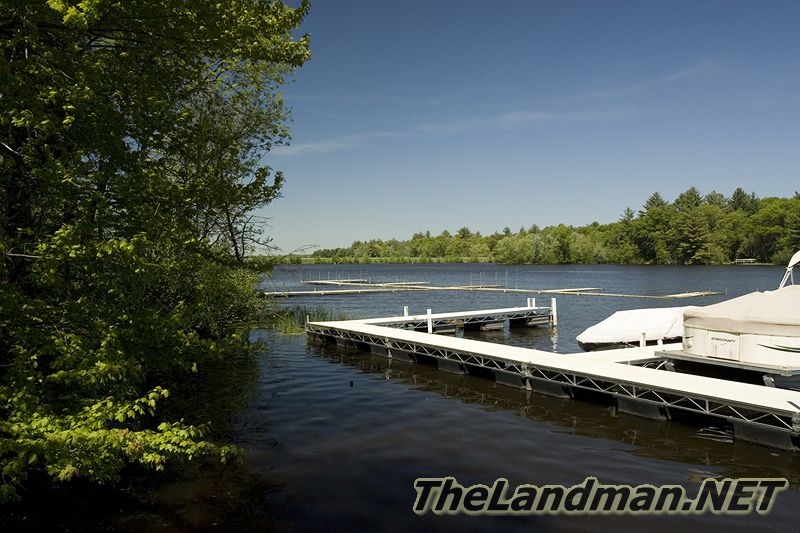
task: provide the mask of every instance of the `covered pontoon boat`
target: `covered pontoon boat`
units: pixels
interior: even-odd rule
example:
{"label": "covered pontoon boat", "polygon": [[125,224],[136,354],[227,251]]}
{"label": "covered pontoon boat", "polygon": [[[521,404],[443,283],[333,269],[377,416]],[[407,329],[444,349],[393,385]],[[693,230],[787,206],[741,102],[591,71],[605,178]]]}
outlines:
{"label": "covered pontoon boat", "polygon": [[[600,349],[614,345],[653,344],[658,341],[682,341],[681,349],[656,352],[671,364],[683,361],[695,366],[690,370],[704,375],[722,372],[721,367],[727,367],[727,374],[738,373],[739,378],[768,385],[800,390],[800,285],[793,285],[793,268],[800,263],[800,251],[791,258],[778,289],[774,291],[756,292],[704,307],[683,307],[621,311],[581,333],[577,338],[579,344],[584,350]],[[688,371],[687,365],[678,365]]]}
{"label": "covered pontoon boat", "polygon": [[800,285],[787,285],[787,281],[793,283],[793,267],[800,263],[800,251],[791,259],[778,289],[774,291],[755,292],[712,305],[688,309],[683,313],[684,336],[681,351],[663,352],[666,357],[754,371],[763,375],[765,385],[800,389]]}
{"label": "covered pontoon boat", "polygon": [[683,352],[693,356],[731,361],[772,368],[800,367],[800,285],[790,285],[772,292],[756,292],[716,304],[684,311],[684,327]]}
{"label": "covered pontoon boat", "polygon": [[602,321],[588,328],[576,337],[579,347],[585,351],[589,351],[624,347],[629,346],[638,346],[644,343],[650,345],[661,343],[680,342],[683,336],[683,315],[686,310],[694,309],[694,306],[682,306],[680,307],[638,309],[618,311]]}

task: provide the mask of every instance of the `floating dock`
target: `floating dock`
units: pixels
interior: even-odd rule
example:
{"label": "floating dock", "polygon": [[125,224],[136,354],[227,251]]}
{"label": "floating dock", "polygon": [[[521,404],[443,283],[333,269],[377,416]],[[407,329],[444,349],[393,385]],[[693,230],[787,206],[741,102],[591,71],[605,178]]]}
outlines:
{"label": "floating dock", "polygon": [[528,288],[511,288],[507,286],[478,284],[451,286],[434,286],[427,282],[414,281],[378,282],[373,282],[363,279],[337,279],[333,280],[310,280],[303,283],[321,286],[333,286],[342,288],[330,290],[298,291],[276,291],[264,292],[263,296],[280,297],[348,295],[372,293],[407,291],[473,291],[526,294],[536,294],[615,297],[652,299],[678,299],[718,295],[725,294],[717,291],[696,291],[662,295],[653,295],[610,293],[602,292],[601,288],[593,287],[544,289]]}
{"label": "floating dock", "polygon": [[680,344],[632,348],[576,354],[560,354],[436,334],[461,323],[496,323],[501,320],[510,325],[534,325],[558,320],[552,309],[535,307],[529,298],[528,307],[456,313],[447,313],[360,320],[306,323],[306,332],[311,342],[334,343],[340,346],[361,350],[407,363],[430,363],[445,371],[466,374],[491,375],[499,383],[548,395],[567,398],[586,391],[612,398],[620,412],[663,420],[685,413],[700,414],[732,423],[735,438],[787,449],[797,449],[800,438],[800,392],[676,372],[664,350],[679,349]]}
{"label": "floating dock", "polygon": [[423,288],[419,286],[425,286],[429,285],[429,282],[416,281],[401,281],[391,282],[371,283],[367,280],[343,280],[312,280],[304,281],[305,284],[342,286],[357,285],[361,286],[365,285],[377,287],[393,287],[398,286],[400,287],[409,286],[413,288]]}
{"label": "floating dock", "polygon": [[374,325],[418,331],[425,331],[429,333],[450,332],[459,328],[463,330],[486,330],[503,329],[507,323],[510,328],[517,327],[557,324],[557,305],[555,299],[551,299],[551,307],[537,307],[535,299],[529,297],[526,307],[509,308],[463,312],[445,313],[432,313],[430,308],[426,314],[418,315],[409,315],[407,306],[401,316],[364,320],[360,322]]}

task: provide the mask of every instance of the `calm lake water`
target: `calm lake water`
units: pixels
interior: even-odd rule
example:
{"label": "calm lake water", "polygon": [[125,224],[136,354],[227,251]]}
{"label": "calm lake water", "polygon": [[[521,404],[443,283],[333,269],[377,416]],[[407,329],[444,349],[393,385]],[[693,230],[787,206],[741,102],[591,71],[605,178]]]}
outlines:
{"label": "calm lake water", "polygon": [[[269,347],[262,360],[256,400],[237,416],[237,441],[249,451],[247,467],[280,487],[263,500],[274,512],[274,522],[293,529],[462,530],[595,530],[600,527],[661,530],[683,527],[739,529],[796,530],[800,516],[800,454],[732,440],[729,428],[709,426],[709,422],[657,422],[614,413],[609,406],[581,401],[555,399],[510,389],[481,378],[451,375],[423,365],[410,366],[362,353],[307,345],[304,336],[288,337],[260,332]],[[578,351],[574,336],[619,309],[695,304],[705,305],[748,292],[775,288],[783,272],[779,267],[688,267],[542,266],[503,267],[480,265],[331,265],[281,267],[263,286],[275,290],[310,289],[301,281],[312,279],[365,278],[374,281],[427,281],[435,285],[489,283],[524,288],[596,287],[610,293],[661,294],[705,290],[720,291],[728,295],[682,300],[654,300],[604,297],[558,296],[560,324],[555,332],[541,327],[483,334],[483,339],[567,353]],[[415,477],[454,476],[463,484],[486,483],[505,476],[513,484],[577,483],[592,475],[602,482],[632,484],[683,484],[692,495],[704,477],[788,477],[793,488],[782,494],[770,515],[669,517],[551,517],[517,518],[415,516],[411,510],[415,495],[412,485]],[[413,292],[291,299],[286,304],[318,305],[359,317],[398,315],[407,304],[413,313],[478,309],[524,305],[527,294],[448,292]]]}
{"label": "calm lake water", "polygon": [[[796,531],[800,520],[800,454],[733,440],[730,428],[708,422],[661,422],[617,414],[608,404],[556,399],[508,388],[486,379],[448,374],[424,365],[409,365],[358,352],[308,345],[304,335],[282,336],[269,331],[253,331],[253,339],[265,342],[266,350],[242,369],[236,381],[247,397],[230,422],[229,434],[247,453],[241,467],[192,471],[148,494],[146,504],[111,511],[105,523],[114,528],[132,531],[173,531],[201,528],[222,530],[349,531],[357,530],[420,531],[595,531],[599,528],[656,531],[702,529]],[[372,281],[424,281],[444,285],[487,283],[524,288],[596,287],[610,293],[661,294],[703,290],[721,291],[728,296],[667,300],[577,296],[558,296],[559,327],[552,332],[547,328],[527,328],[478,334],[481,339],[567,353],[578,351],[574,336],[619,309],[695,304],[705,305],[752,291],[775,288],[783,272],[777,267],[496,266],[495,265],[334,265],[281,267],[262,284],[265,290],[309,290],[303,279],[367,278]],[[490,483],[502,476],[513,484],[576,484],[591,475],[608,484],[682,484],[692,496],[704,478],[787,477],[792,487],[780,495],[771,514],[738,516],[522,517],[416,516],[412,511],[415,478],[453,476],[462,484]],[[397,315],[407,304],[413,313],[481,309],[524,305],[527,295],[441,291],[286,299],[281,305],[321,306],[356,317]],[[549,295],[540,295],[538,302],[549,302]]]}

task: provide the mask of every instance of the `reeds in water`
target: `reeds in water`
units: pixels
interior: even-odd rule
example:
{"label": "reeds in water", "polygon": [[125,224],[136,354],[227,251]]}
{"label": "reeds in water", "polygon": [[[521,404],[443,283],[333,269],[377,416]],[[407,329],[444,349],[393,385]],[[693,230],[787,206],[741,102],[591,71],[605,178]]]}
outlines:
{"label": "reeds in water", "polygon": [[344,313],[332,311],[322,306],[309,307],[305,306],[295,306],[278,309],[269,314],[269,323],[278,333],[286,335],[300,334],[304,332],[305,325],[307,321],[332,321],[347,320],[353,318]]}

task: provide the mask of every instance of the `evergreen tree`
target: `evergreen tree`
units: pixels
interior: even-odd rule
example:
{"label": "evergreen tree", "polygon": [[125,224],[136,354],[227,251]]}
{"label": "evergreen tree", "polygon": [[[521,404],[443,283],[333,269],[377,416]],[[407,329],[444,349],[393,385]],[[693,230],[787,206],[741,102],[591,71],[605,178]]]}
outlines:
{"label": "evergreen tree", "polygon": [[667,203],[659,192],[654,192],[647,200],[644,205],[644,211],[645,213],[654,209],[665,207]]}
{"label": "evergreen tree", "polygon": [[691,188],[680,194],[673,203],[676,209],[680,211],[690,211],[697,208],[703,203],[703,199],[699,191],[696,187],[691,187]]}
{"label": "evergreen tree", "polygon": [[728,199],[721,193],[714,191],[707,194],[704,198],[704,202],[707,204],[716,206],[722,208],[728,207],[729,203]]}
{"label": "evergreen tree", "polygon": [[731,210],[741,210],[751,215],[757,211],[759,207],[759,201],[755,194],[755,193],[748,194],[741,188],[737,188],[731,196],[729,201]]}

